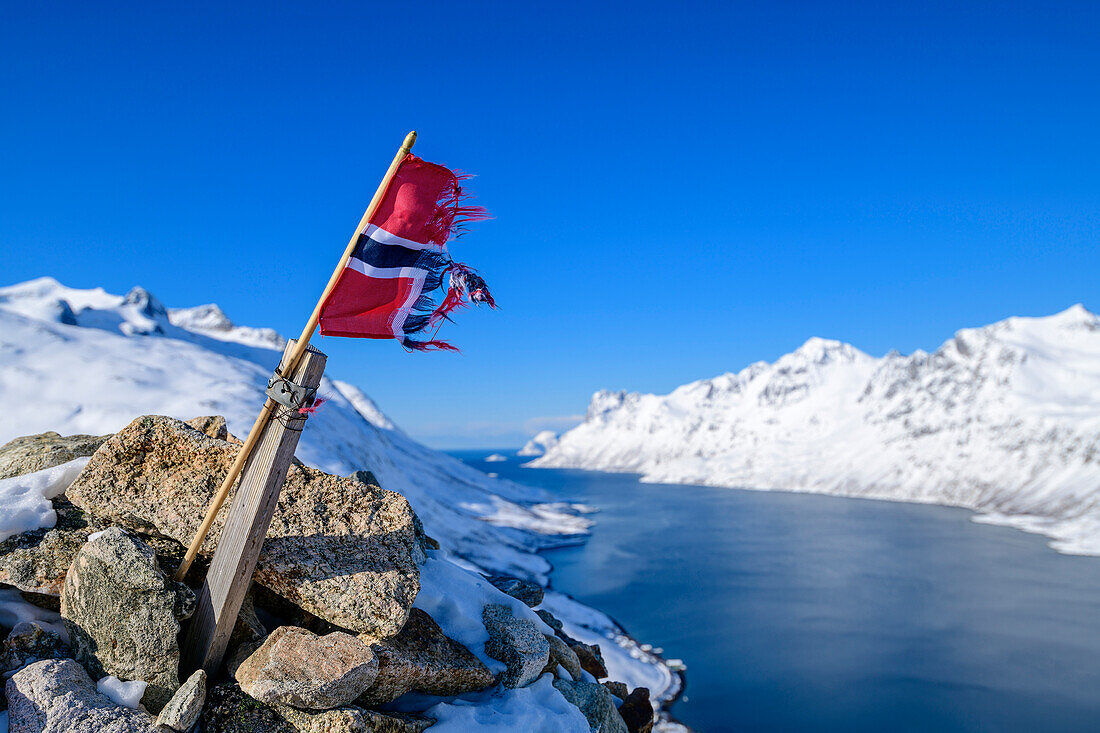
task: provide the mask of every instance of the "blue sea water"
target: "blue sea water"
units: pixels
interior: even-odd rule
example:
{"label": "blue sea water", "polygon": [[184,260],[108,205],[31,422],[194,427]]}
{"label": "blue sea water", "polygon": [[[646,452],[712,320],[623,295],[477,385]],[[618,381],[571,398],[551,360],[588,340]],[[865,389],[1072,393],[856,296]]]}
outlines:
{"label": "blue sea water", "polygon": [[[453,453],[476,467],[601,509],[588,544],[545,553],[554,566],[552,586],[612,615],[634,636],[687,663],[687,689],[672,715],[699,731],[1100,731],[1100,558],[1065,556],[1048,549],[1044,538],[1010,529],[973,523],[969,511],[942,507],[797,494],[639,483],[634,475],[523,468],[512,451],[464,451]],[[507,462],[483,462],[493,452],[511,456]]]}

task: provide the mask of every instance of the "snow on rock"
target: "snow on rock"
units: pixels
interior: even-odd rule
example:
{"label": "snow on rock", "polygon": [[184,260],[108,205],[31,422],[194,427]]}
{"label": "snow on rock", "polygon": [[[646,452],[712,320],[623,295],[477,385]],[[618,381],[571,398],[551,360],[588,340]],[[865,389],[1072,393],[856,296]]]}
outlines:
{"label": "snow on rock", "polygon": [[55,526],[57,518],[50,500],[62,494],[71,485],[90,458],[82,457],[64,464],[35,472],[0,480],[0,542],[14,535],[40,528],[51,528]]}
{"label": "snow on rock", "polygon": [[552,591],[547,591],[541,608],[547,610],[562,622],[565,633],[583,643],[599,645],[608,674],[609,679],[624,682],[629,688],[646,687],[652,692],[654,702],[669,702],[679,694],[681,687],[680,677],[656,655],[648,651],[631,638],[609,617],[597,610],[583,605],[566,595]]}
{"label": "snow on rock", "polygon": [[486,692],[460,696],[449,701],[436,704],[424,711],[424,715],[437,720],[431,729],[434,733],[466,733],[474,730],[489,733],[511,733],[518,730],[527,733],[587,733],[590,729],[588,722],[578,708],[567,702],[552,685],[553,675],[546,674],[527,687],[503,690],[495,689]]}
{"label": "snow on rock", "polygon": [[130,681],[123,681],[113,675],[109,675],[97,681],[97,690],[118,704],[128,708],[137,709],[144,693],[148,683],[140,680]]}
{"label": "snow on rock", "polygon": [[557,434],[549,430],[545,430],[538,433],[532,438],[518,451],[516,455],[521,456],[541,456],[554,447],[558,443],[558,438]]}
{"label": "snow on rock", "polygon": [[282,350],[287,341],[273,329],[236,326],[216,304],[209,304],[192,308],[170,309],[166,313],[171,324],[185,330],[210,336],[219,340],[236,342],[248,345]]}
{"label": "snow on rock", "polygon": [[773,363],[757,362],[738,372],[687,384],[664,396],[604,391],[593,396],[585,421],[531,465],[641,473],[644,481],[800,491],[953,505],[976,509],[982,521],[1007,524],[1054,537],[1056,550],[1100,555],[1100,411],[1100,318],[1079,305],[1045,318],[1012,318],[981,328],[961,330],[934,353],[890,354],[876,359],[842,342],[815,338]]}
{"label": "snow on rock", "polygon": [[482,618],[482,612],[486,605],[499,604],[509,607],[515,617],[530,620],[545,634],[553,634],[552,630],[526,605],[499,590],[483,576],[456,563],[439,551],[428,551],[428,559],[420,568],[421,588],[412,606],[429,614],[446,635],[466,646],[494,674],[506,669],[503,663],[487,655],[484,644],[490,639]]}
{"label": "snow on rock", "polygon": [[55,633],[68,643],[69,636],[58,612],[45,609],[27,602],[16,588],[9,587],[0,587],[0,626],[11,629],[22,622],[35,622]]}

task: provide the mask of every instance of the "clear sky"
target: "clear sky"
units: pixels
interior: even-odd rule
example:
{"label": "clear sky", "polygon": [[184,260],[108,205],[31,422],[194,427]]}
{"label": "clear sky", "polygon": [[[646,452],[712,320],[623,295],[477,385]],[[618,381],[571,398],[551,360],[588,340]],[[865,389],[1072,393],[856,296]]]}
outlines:
{"label": "clear sky", "polygon": [[330,373],[362,385],[409,433],[437,447],[512,446],[537,428],[561,426],[600,388],[661,391],[789,352],[813,335],[843,339],[873,354],[936,347],[957,329],[1016,315],[1046,315],[1078,302],[1100,308],[1100,12],[1096,3],[516,3],[5,3],[0,10],[0,260],[4,284],[50,274],[68,285],[120,292],[141,284],[171,307],[216,302],[237,322],[297,334],[405,132],[419,130],[418,155],[478,175],[470,187],[497,218],[477,225],[451,251],[483,272],[502,309],[466,313],[443,331],[464,354],[407,354],[394,342],[324,338]]}

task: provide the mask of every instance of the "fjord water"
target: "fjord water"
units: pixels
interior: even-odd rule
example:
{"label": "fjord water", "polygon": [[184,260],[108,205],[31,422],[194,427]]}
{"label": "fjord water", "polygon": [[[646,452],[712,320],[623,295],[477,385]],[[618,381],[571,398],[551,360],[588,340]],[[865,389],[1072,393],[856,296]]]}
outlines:
{"label": "fjord water", "polygon": [[552,586],[612,615],[637,639],[663,648],[665,657],[685,660],[688,688],[672,714],[698,731],[1094,731],[1100,729],[1100,558],[1065,556],[1048,549],[1045,538],[1011,529],[974,523],[971,512],[952,508],[799,494],[639,483],[634,475],[524,468],[511,451],[507,462],[482,462],[490,451],[454,454],[482,469],[601,509],[587,544],[545,553],[554,566]]}

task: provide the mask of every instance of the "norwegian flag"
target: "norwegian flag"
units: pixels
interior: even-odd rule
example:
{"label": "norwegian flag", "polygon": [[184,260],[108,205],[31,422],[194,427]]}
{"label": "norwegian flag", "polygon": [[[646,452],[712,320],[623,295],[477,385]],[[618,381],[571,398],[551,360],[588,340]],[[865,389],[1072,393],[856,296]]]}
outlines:
{"label": "norwegian flag", "polygon": [[[470,303],[496,305],[483,279],[469,267],[451,260],[445,244],[465,223],[488,218],[483,208],[462,205],[467,196],[460,185],[468,176],[458,175],[445,167],[424,161],[410,153],[402,160],[377,210],[365,228],[338,281],[322,305],[319,324],[322,335],[384,339],[395,338],[409,350],[458,350],[448,343],[434,338],[418,339],[411,338],[448,319],[451,312]],[[446,279],[446,293],[437,305],[434,291],[441,290]]]}

